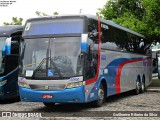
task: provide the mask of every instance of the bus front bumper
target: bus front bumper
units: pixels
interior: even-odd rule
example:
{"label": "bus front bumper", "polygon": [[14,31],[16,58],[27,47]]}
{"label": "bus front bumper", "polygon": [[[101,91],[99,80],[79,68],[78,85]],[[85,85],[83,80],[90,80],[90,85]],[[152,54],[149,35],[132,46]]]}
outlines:
{"label": "bus front bumper", "polygon": [[26,102],[47,102],[64,103],[81,103],[85,102],[85,99],[84,86],[82,86],[80,87],[74,88],[61,90],[59,91],[41,91],[29,89],[27,88],[19,87],[19,89],[21,101]]}

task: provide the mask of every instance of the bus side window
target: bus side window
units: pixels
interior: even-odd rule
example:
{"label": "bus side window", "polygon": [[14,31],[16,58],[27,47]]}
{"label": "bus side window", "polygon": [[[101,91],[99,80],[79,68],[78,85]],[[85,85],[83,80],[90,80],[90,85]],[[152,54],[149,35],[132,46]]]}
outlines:
{"label": "bus side window", "polygon": [[22,38],[22,31],[17,31],[11,34],[11,54],[14,54],[19,55],[19,51],[20,49],[19,50],[20,46],[20,41]]}
{"label": "bus side window", "polygon": [[12,36],[11,43],[11,54],[17,54],[18,56],[19,52],[19,49],[21,36],[19,35],[15,35],[17,36]]}

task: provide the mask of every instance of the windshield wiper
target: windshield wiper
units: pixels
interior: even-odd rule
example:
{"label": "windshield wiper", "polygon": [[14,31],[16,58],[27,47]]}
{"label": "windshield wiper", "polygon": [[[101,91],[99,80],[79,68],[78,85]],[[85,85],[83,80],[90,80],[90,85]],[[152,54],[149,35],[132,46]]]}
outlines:
{"label": "windshield wiper", "polygon": [[32,77],[33,78],[34,78],[37,71],[37,70],[41,69],[40,68],[43,64],[47,58],[43,58],[42,60],[34,71]]}
{"label": "windshield wiper", "polygon": [[[46,67],[48,70],[49,61],[50,59],[50,63],[57,71],[59,76],[62,78],[62,75],[60,71],[54,62],[51,57],[52,53],[51,55],[51,45],[50,47],[51,43],[50,42],[51,38],[49,38],[48,48],[47,51],[46,55],[48,59],[47,59],[46,63],[47,61]],[[47,73],[46,72],[46,74],[47,74]]]}
{"label": "windshield wiper", "polygon": [[[63,78],[63,77],[60,71],[54,62],[49,56],[48,58],[44,58],[37,67],[34,71],[32,77],[33,78],[34,78],[36,73],[42,66],[45,61],[49,61],[50,59],[50,62],[57,72],[60,77]],[[47,66],[46,69],[46,75],[47,77],[48,70]]]}
{"label": "windshield wiper", "polygon": [[[36,72],[40,69],[45,61],[46,61],[46,74],[45,72],[46,76],[47,77],[48,77],[48,73],[49,67],[50,67],[52,68],[52,67],[56,70],[59,76],[59,77],[63,78],[63,77],[60,71],[54,62],[51,58],[51,53],[50,42],[51,38],[49,38],[48,48],[47,49],[46,58],[43,59],[38,66],[34,71],[32,77],[35,77]],[[49,62],[50,64],[50,66],[49,66]],[[51,64],[53,66],[51,67]]]}
{"label": "windshield wiper", "polygon": [[49,58],[51,62],[51,65],[53,65],[53,67],[57,70],[58,74],[61,78],[63,77],[60,71],[53,60],[52,59],[50,56]]}

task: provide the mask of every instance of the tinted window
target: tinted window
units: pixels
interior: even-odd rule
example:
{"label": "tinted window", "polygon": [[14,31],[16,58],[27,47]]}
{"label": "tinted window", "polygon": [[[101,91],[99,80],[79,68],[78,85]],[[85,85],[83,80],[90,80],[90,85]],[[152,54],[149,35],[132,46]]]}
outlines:
{"label": "tinted window", "polygon": [[101,35],[102,43],[101,48],[103,49],[107,49],[123,51],[131,52],[141,54],[146,54],[146,53],[148,49],[145,39],[138,36],[136,36],[132,34],[125,31],[123,31],[114,27],[108,25],[103,23],[101,23],[101,33],[102,31]]}

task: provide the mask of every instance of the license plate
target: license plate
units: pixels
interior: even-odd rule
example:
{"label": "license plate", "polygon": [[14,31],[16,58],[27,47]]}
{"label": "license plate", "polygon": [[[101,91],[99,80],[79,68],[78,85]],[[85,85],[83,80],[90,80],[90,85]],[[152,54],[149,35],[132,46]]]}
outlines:
{"label": "license plate", "polygon": [[42,94],[42,98],[46,99],[50,99],[54,97],[53,96],[49,94]]}

